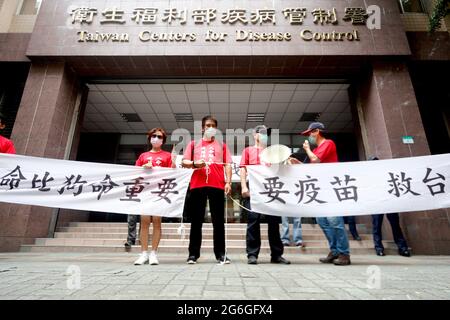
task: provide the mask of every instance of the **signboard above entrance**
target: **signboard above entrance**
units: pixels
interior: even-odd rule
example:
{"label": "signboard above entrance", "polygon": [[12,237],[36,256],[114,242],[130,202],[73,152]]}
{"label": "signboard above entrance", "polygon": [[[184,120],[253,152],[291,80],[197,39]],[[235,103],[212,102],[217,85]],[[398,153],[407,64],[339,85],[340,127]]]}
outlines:
{"label": "signboard above entrance", "polygon": [[357,0],[350,2],[341,0],[317,1],[283,1],[243,0],[238,2],[218,1],[199,2],[184,0],[174,2],[162,1],[107,1],[93,0],[88,2],[79,0],[66,1],[46,0],[42,5],[28,49],[28,56],[74,56],[145,55],[149,56],[162,55],[245,55],[409,55],[410,51],[398,9],[395,1],[379,0],[367,1]]}

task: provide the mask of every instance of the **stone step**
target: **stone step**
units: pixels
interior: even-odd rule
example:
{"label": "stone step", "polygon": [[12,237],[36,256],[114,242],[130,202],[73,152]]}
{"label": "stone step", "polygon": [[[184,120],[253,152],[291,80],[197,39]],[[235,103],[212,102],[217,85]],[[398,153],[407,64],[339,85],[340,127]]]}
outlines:
{"label": "stone step", "polygon": [[[124,240],[128,237],[126,232],[118,233],[98,233],[76,232],[56,232],[54,236],[56,238],[67,238],[102,239],[119,239]],[[321,233],[303,233],[302,237],[305,241],[310,240],[324,240],[325,236]],[[163,230],[162,233],[162,239],[179,239],[182,237],[174,230],[170,230],[170,232]],[[240,233],[232,232],[227,232],[227,239],[245,239],[246,237],[245,231]],[[212,230],[207,231],[203,230],[203,238],[207,239],[212,238],[213,234]],[[368,240],[372,241],[372,235],[364,234],[360,234],[361,240]],[[267,232],[262,232],[260,237],[264,240],[267,240],[268,238]],[[152,230],[150,230],[149,234],[150,240],[152,236]],[[190,232],[186,231],[186,236],[187,238]],[[291,233],[291,240],[292,238],[292,231]]]}
{"label": "stone step", "polygon": [[[74,239],[66,238],[39,238],[35,240],[35,245],[52,246],[120,246],[124,244],[124,239],[94,239],[72,238]],[[174,246],[185,247],[189,246],[189,239],[185,238],[184,240],[178,239],[161,239],[160,244],[161,247],[170,247]],[[373,242],[368,240],[362,241],[358,241],[350,240],[350,248],[373,248]],[[322,240],[304,240],[306,247],[326,247],[328,242],[324,239]],[[227,246],[234,247],[246,247],[246,239],[228,239],[226,242]],[[202,246],[213,246],[213,239],[203,239]],[[269,247],[269,243],[268,240],[261,240],[261,247]],[[387,247],[395,246],[393,243],[387,242]]]}
{"label": "stone step", "polygon": [[[120,246],[72,246],[68,245],[64,246],[54,246],[32,245],[21,245],[21,252],[74,252],[97,253],[125,252],[124,247]],[[303,249],[295,247],[285,247],[285,256],[288,256],[292,254],[321,254],[326,255],[329,251],[328,247],[307,247]],[[165,253],[176,253],[187,257],[188,251],[188,247],[172,246],[161,246],[158,252]],[[375,253],[373,248],[364,248],[355,247],[351,248],[351,255],[373,255]],[[245,247],[241,246],[227,246],[227,253],[245,254]],[[202,246],[202,254],[209,254],[213,252],[213,246]],[[130,251],[134,256],[129,259],[134,259],[135,254],[136,255],[141,251],[139,246],[134,246]],[[262,255],[269,255],[271,250],[267,247],[262,247],[260,253]],[[387,248],[385,250],[386,254],[391,255],[397,254],[397,249]]]}
{"label": "stone step", "polygon": [[[73,222],[57,229],[53,238],[37,238],[34,245],[23,245],[20,251],[27,252],[124,252],[125,249],[123,245],[126,239],[128,230],[127,223],[101,222],[97,223],[87,222]],[[162,252],[186,254],[189,243],[190,223],[184,223],[185,229],[185,235],[184,239],[177,233],[181,223],[162,223],[162,237],[159,249]],[[303,240],[307,248],[285,247],[286,252],[307,254],[311,253],[326,254],[328,250],[328,244],[321,228],[315,224],[302,224],[302,230]],[[230,223],[226,225],[227,245],[229,252],[246,254],[246,233],[247,223]],[[353,253],[358,254],[374,254],[372,234],[367,234],[365,225],[361,225],[357,228],[363,241],[356,241],[350,240],[350,246]],[[202,231],[203,238],[202,249],[213,251],[213,227],[211,223],[204,223]],[[261,235],[262,241],[261,252],[270,253],[267,231],[268,227],[266,223],[261,223]],[[396,251],[395,243],[386,241],[386,250]],[[139,242],[130,251],[138,253],[140,249]],[[150,226],[149,233],[150,242],[153,230]],[[290,231],[292,238],[292,225]]]}

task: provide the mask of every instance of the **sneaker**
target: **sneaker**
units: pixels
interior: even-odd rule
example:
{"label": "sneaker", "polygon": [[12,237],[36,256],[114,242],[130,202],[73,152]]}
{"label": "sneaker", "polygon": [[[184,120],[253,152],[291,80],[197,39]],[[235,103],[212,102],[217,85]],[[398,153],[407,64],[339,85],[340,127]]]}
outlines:
{"label": "sneaker", "polygon": [[349,265],[351,264],[350,257],[349,255],[341,254],[339,254],[338,258],[333,261],[334,265],[340,266],[344,266]]}
{"label": "sneaker", "polygon": [[230,264],[231,262],[231,261],[228,257],[224,256],[222,256],[216,261],[220,264]]}
{"label": "sneaker", "polygon": [[194,256],[189,256],[187,260],[187,264],[196,264],[197,262],[197,258]]}
{"label": "sneaker", "polygon": [[249,256],[248,259],[248,264],[255,265],[257,264],[257,258],[254,256]]}
{"label": "sneaker", "polygon": [[158,265],[159,263],[159,261],[158,261],[156,253],[152,251],[149,256],[149,264],[152,265]]}
{"label": "sneaker", "polygon": [[287,265],[292,263],[288,260],[280,256],[281,257],[272,257],[271,259],[271,263],[281,264],[285,264]]}
{"label": "sneaker", "polygon": [[149,263],[149,256],[147,252],[144,252],[140,254],[138,259],[134,262],[134,265],[141,265]]}
{"label": "sneaker", "polygon": [[337,254],[335,255],[331,252],[329,252],[328,256],[324,258],[320,258],[319,261],[322,263],[333,263],[334,260],[338,259],[339,256]]}
{"label": "sneaker", "polygon": [[379,256],[385,256],[384,250],[376,250],[376,255]]}
{"label": "sneaker", "polygon": [[282,242],[283,246],[290,246],[290,243],[288,242],[283,242],[283,244]]}
{"label": "sneaker", "polygon": [[303,243],[300,241],[296,243],[296,246],[299,247],[303,247]]}

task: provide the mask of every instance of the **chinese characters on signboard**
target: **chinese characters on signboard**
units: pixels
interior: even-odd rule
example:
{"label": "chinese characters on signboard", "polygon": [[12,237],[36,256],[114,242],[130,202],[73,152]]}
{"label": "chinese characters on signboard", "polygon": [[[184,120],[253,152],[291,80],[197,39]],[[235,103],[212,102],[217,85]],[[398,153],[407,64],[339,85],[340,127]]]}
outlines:
{"label": "chinese characters on signboard", "polygon": [[[201,8],[189,10],[185,8],[173,8],[139,7],[128,12],[115,6],[102,10],[92,7],[78,7],[71,10],[70,15],[71,24],[82,27],[97,24],[101,26],[110,25],[116,25],[120,26],[129,23],[139,26],[165,25],[169,26],[204,25],[209,27],[229,25],[238,27],[234,33],[234,41],[256,41],[260,42],[271,41],[291,41],[296,35],[305,41],[360,41],[359,31],[355,28],[345,32],[340,32],[333,30],[326,32],[315,32],[308,28],[302,29],[295,32],[284,32],[270,30],[271,26],[276,26],[281,22],[294,27],[301,26],[309,19],[314,25],[335,27],[341,23],[346,26],[364,26],[370,15],[364,7],[346,7],[340,17],[337,8],[323,8],[289,7],[278,10],[265,8],[251,10],[240,8],[227,9],[220,11],[215,8]],[[154,32],[150,30],[142,30],[138,36],[140,41],[145,42],[165,41],[172,42],[193,42],[202,37],[205,42],[222,42],[233,36],[229,32],[217,31],[209,29],[202,34],[195,32]],[[105,32],[81,30],[78,34],[78,42],[130,42],[130,33],[109,33]],[[243,29],[243,26],[265,26],[264,32]]]}

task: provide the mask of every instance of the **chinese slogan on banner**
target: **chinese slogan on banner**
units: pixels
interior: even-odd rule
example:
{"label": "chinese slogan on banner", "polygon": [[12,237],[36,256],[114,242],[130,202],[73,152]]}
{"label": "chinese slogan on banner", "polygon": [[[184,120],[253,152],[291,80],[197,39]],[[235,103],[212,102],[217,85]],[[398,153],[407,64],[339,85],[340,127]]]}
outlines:
{"label": "chinese slogan on banner", "polygon": [[378,214],[438,209],[450,207],[450,154],[442,155],[375,161],[322,164],[310,164],[272,167],[258,166],[248,166],[252,210],[262,213],[280,216],[292,216],[309,217],[359,215]]}
{"label": "chinese slogan on banner", "polygon": [[[449,181],[450,177],[450,154],[389,160],[324,164],[285,165],[279,166],[248,166],[252,208],[255,212],[281,216],[302,216],[309,217],[359,215],[430,210],[450,207]],[[145,214],[172,217],[182,217],[185,197],[193,170],[164,168],[145,169],[140,167],[48,159],[4,154],[0,154],[0,201],[20,204],[126,214]]]}
{"label": "chinese slogan on banner", "polygon": [[172,217],[182,217],[184,201],[193,170],[160,168],[148,169],[132,166],[79,162],[0,154],[0,201],[4,202],[60,208],[129,214],[143,214]]}

